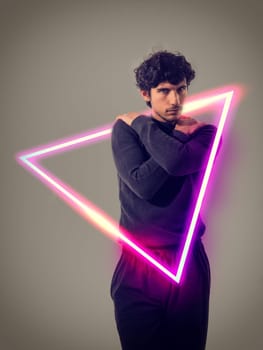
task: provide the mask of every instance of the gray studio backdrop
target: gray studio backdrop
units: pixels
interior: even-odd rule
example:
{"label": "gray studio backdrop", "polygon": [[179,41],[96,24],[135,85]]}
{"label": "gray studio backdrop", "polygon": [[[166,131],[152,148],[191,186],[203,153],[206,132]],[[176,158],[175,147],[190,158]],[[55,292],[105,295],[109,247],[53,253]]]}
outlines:
{"label": "gray studio backdrop", "polygon": [[[207,226],[205,243],[211,264],[212,282],[207,350],[262,350],[262,298],[263,292],[262,253],[263,234],[262,229],[262,75],[262,5],[260,1],[151,1],[10,1],[0,1],[0,43],[1,189],[1,221],[0,350],[115,350],[120,349],[109,290],[112,273],[119,256],[118,246],[83,219],[33,176],[16,163],[14,157],[17,152],[98,127],[113,121],[116,115],[145,108],[135,86],[133,70],[152,50],[165,49],[182,51],[193,64],[198,76],[190,87],[192,94],[233,83],[242,84],[248,89],[231,122],[230,130],[224,140],[211,190],[204,209]],[[119,212],[116,174],[112,159],[109,140],[47,159],[43,162],[44,166],[118,220]]]}

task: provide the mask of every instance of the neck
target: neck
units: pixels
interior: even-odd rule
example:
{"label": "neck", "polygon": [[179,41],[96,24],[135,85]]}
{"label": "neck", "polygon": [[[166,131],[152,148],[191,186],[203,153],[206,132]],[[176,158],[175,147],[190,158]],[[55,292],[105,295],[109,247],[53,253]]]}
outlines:
{"label": "neck", "polygon": [[165,123],[172,125],[174,125],[174,127],[177,122],[177,120],[174,120],[170,121],[166,119],[160,114],[156,112],[153,112],[152,114],[152,118],[160,122]]}

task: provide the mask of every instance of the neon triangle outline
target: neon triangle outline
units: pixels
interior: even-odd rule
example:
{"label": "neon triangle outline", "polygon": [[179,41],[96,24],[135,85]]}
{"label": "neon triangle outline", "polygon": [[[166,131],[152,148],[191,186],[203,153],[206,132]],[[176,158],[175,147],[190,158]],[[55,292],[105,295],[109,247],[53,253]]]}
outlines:
{"label": "neon triangle outline", "polygon": [[42,182],[54,192],[70,206],[94,226],[110,237],[121,241],[161,271],[176,283],[180,283],[190,248],[194,235],[194,231],[200,211],[207,186],[211,173],[221,137],[230,108],[231,103],[234,93],[238,92],[238,87],[232,87],[231,91],[225,88],[220,90],[214,90],[198,95],[193,96],[184,106],[184,113],[205,109],[210,105],[225,100],[218,124],[217,130],[208,160],[207,165],[200,188],[190,224],[183,247],[177,268],[172,271],[161,263],[141,246],[127,237],[127,231],[119,226],[112,218],[68,185],[41,166],[38,161],[48,156],[57,154],[84,146],[90,143],[101,141],[110,137],[113,123],[104,126],[84,133],[75,135],[63,140],[57,140],[51,143],[32,149],[20,152],[16,156],[17,162]]}

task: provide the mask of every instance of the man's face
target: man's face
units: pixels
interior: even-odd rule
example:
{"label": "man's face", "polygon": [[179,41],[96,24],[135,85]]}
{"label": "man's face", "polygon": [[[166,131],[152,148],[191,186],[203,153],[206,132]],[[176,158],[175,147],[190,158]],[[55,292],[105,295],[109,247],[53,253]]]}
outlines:
{"label": "man's face", "polygon": [[141,94],[145,101],[151,102],[152,113],[152,117],[162,122],[176,122],[180,117],[183,105],[188,92],[188,88],[187,86],[186,79],[185,79],[175,85],[168,82],[168,81],[160,83],[159,85],[154,88],[151,88],[150,94],[146,91],[141,91]]}

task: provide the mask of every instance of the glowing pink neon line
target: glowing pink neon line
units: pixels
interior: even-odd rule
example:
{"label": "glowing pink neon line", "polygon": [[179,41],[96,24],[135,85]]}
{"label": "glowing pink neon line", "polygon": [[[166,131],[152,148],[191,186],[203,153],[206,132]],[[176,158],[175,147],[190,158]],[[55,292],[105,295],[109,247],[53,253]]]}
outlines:
{"label": "glowing pink neon line", "polygon": [[[103,140],[109,137],[111,133],[111,124],[83,135],[76,135],[67,139],[47,145],[36,148],[38,149],[21,152],[15,156],[18,162],[48,186],[53,191],[54,191],[66,202],[94,225],[107,234],[121,240],[136,252],[143,257],[170,278],[177,283],[180,282],[193,237],[195,227],[211,172],[227,116],[230,108],[230,104],[233,96],[238,90],[236,86],[232,91],[213,91],[211,96],[207,97],[207,94],[202,98],[190,100],[184,107],[184,114],[201,109],[219,101],[225,101],[223,109],[217,129],[217,131],[209,157],[192,218],[186,237],[176,274],[167,267],[160,263],[136,243],[129,239],[125,233],[124,229],[119,230],[119,225],[99,209],[90,202],[54,176],[37,164],[37,160],[43,157],[54,155],[56,153],[82,146],[94,141]],[[149,115],[149,110],[145,112]]]}
{"label": "glowing pink neon line", "polygon": [[210,154],[205,172],[197,200],[192,218],[186,239],[181,257],[178,268],[176,276],[177,280],[180,281],[183,270],[193,237],[194,231],[205,193],[215,158],[226,119],[230,106],[231,101],[233,96],[234,91],[229,91],[231,92],[225,94],[225,102],[222,114],[221,115],[220,121],[218,125],[217,130],[213,144]]}
{"label": "glowing pink neon line", "polygon": [[176,282],[177,282],[176,276],[168,269],[153,258],[150,254],[146,252],[123,234],[120,230],[118,225],[117,225],[108,218],[107,219],[105,214],[100,212],[100,210],[86,200],[80,199],[77,193],[72,190],[67,189],[56,179],[48,174],[48,172],[44,171],[39,167],[30,162],[29,160],[25,159],[24,161],[27,166],[32,169],[35,174],[38,174],[42,181],[46,183],[47,186],[54,190],[55,189],[57,190],[60,197],[67,201],[69,205],[75,209],[79,209],[82,216],[88,217],[91,222],[101,230],[110,235],[116,238],[121,240],[155,266],[165,274]]}
{"label": "glowing pink neon line", "polygon": [[21,152],[18,156],[22,160],[35,158],[36,159],[41,158],[44,156],[49,155],[49,156],[65,150],[78,148],[80,144],[84,145],[93,141],[104,140],[110,136],[111,132],[111,128],[112,124],[111,124],[106,127],[104,127],[93,132],[80,137],[79,136],[69,138],[69,139],[54,143],[45,146],[45,148],[41,147],[40,149],[35,150],[30,153]]}

